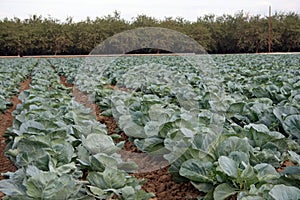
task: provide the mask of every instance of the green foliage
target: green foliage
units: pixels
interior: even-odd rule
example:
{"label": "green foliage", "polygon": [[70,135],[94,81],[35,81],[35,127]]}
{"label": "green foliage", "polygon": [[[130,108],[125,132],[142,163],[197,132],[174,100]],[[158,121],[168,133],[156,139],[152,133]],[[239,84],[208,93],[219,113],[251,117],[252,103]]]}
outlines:
{"label": "green foliage", "polygon": [[24,60],[12,59],[13,60],[0,59],[0,113],[4,113],[11,105],[12,107],[11,101],[10,103],[9,98],[11,98],[18,93],[18,88],[20,87],[20,83],[29,77],[30,73],[32,69],[36,63],[36,60],[32,59],[22,59]]}
{"label": "green foliage", "polygon": [[[72,97],[71,90],[61,85],[60,80],[58,75],[45,60],[41,61],[32,69],[30,89],[23,92],[18,97],[23,101],[14,112],[15,119],[12,127],[7,130],[5,134],[7,138],[7,149],[6,154],[14,163],[18,169],[15,173],[11,172],[4,174],[10,178],[0,181],[0,190],[7,195],[3,199],[92,199],[99,198],[106,199],[115,194],[121,199],[131,198],[132,199],[148,199],[154,195],[141,190],[141,183],[135,178],[129,175],[127,172],[133,172],[137,167],[135,163],[131,162],[124,162],[119,154],[115,153],[122,147],[123,143],[115,144],[112,138],[107,135],[105,126],[99,123],[89,109],[80,104]],[[82,181],[84,174],[87,170],[88,174],[87,181]],[[98,181],[94,179],[96,175],[100,177]],[[98,184],[102,179],[103,184]]]}
{"label": "green foliage", "polygon": [[[163,158],[170,163],[169,171],[177,181],[190,181],[195,188],[207,194],[204,198],[226,199],[236,194],[239,199],[299,199],[299,113],[299,80],[299,54],[291,55],[226,55],[209,57],[209,62],[201,60],[206,56],[193,56],[194,63],[184,57],[174,56],[156,57],[152,56],[108,58],[68,59],[50,59],[47,64],[43,59],[32,71],[32,81],[30,90],[25,91],[18,96],[22,102],[14,112],[15,120],[13,125],[6,133],[8,145],[6,153],[19,169],[14,173],[7,173],[11,178],[0,182],[0,189],[10,198],[39,198],[38,195],[43,194],[52,199],[52,195],[73,195],[77,198],[98,198],[103,199],[116,196],[120,199],[146,199],[152,196],[141,190],[140,182],[127,174],[136,170],[137,164],[130,162],[124,162],[118,152],[124,143],[115,143],[111,137],[107,135],[105,127],[97,122],[88,109],[74,100],[69,89],[60,85],[57,73],[65,76],[83,92],[94,95],[96,104],[105,106],[105,112],[111,114],[116,120],[120,128],[141,151]],[[293,162],[295,166],[281,167],[286,160]],[[62,186],[55,193],[51,187],[54,183]],[[79,181],[86,171],[88,172],[87,181]],[[115,83],[116,90],[106,87]],[[214,60],[216,69],[210,67]],[[46,177],[53,174],[56,179]]]}
{"label": "green foliage", "polygon": [[[160,27],[178,31],[190,37],[200,44],[210,53],[247,53],[268,52],[268,18],[259,15],[250,17],[247,13],[239,12],[233,15],[225,15],[220,16],[210,15],[206,15],[198,18],[196,22],[191,22],[180,17],[174,18],[170,17],[160,20],[144,15],[139,15],[131,21],[127,21],[121,18],[119,11],[113,14],[91,20],[88,16],[85,21],[74,22],[71,16],[64,21],[60,21],[51,17],[46,18],[34,15],[27,19],[21,20],[17,18],[11,19],[6,18],[0,21],[1,34],[0,41],[0,55],[46,55],[67,54],[74,55],[87,54],[106,39],[118,33],[136,28],[147,27]],[[272,25],[272,51],[277,52],[288,52],[299,51],[300,37],[299,14],[291,12],[289,13],[276,13],[271,17]],[[128,35],[127,39],[132,44],[138,43],[134,35]],[[123,49],[122,44],[112,44],[109,45],[115,48]],[[180,51],[182,46],[175,47]],[[137,50],[132,48],[130,51]]]}
{"label": "green foliage", "polygon": [[286,200],[299,199],[300,197],[300,189],[292,186],[279,185],[275,185],[270,192],[270,195],[276,200]]}
{"label": "green foliage", "polygon": [[[158,58],[147,56],[136,58],[119,58],[109,63],[109,67],[99,66],[99,75],[104,68],[105,84],[113,84],[132,89],[128,91],[114,91],[103,97],[110,100],[113,116],[117,119],[120,127],[130,138],[141,151],[162,155],[171,165],[169,170],[175,180],[180,181],[189,179],[198,190],[208,193],[205,198],[212,198],[225,199],[236,194],[242,199],[272,199],[270,191],[278,185],[283,184],[289,186],[298,187],[298,166],[285,168],[281,174],[275,170],[287,159],[298,162],[299,142],[297,136],[297,121],[293,118],[299,114],[298,101],[293,101],[298,93],[297,76],[299,66],[295,60],[299,61],[299,55],[279,55],[275,56],[255,55],[229,55],[211,57],[220,65],[218,69],[222,75],[215,74],[205,74],[200,66],[194,63],[190,65],[181,57],[162,57]],[[184,83],[184,89],[192,102],[185,101],[179,90],[180,83]],[[212,82],[218,83],[217,79],[220,79],[226,93],[212,89],[214,85]],[[104,77],[91,74],[88,83]],[[161,79],[153,78],[155,71],[161,72]],[[91,85],[83,84],[86,91],[91,91]],[[176,76],[177,72],[184,75],[186,79]],[[136,81],[140,74],[144,75],[141,81]],[[164,71],[166,66],[170,67],[170,73]],[[219,129],[213,124],[220,124],[223,129]],[[140,68],[149,67],[145,73]],[[103,87],[99,82],[95,89]],[[283,68],[288,62],[289,68]],[[188,106],[191,102],[195,107]],[[171,63],[181,63],[175,66]],[[209,79],[213,75],[213,81]]]}

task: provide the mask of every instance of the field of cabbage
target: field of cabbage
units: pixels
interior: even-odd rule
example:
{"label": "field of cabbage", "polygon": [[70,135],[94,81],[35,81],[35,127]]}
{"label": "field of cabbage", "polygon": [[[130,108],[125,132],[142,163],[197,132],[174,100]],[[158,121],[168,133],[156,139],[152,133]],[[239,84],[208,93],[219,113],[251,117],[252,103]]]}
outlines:
{"label": "field of cabbage", "polygon": [[[5,136],[7,144],[5,154],[17,166],[17,171],[3,174],[8,178],[0,181],[0,191],[6,195],[3,199],[144,199],[155,198],[153,193],[148,193],[141,189],[146,180],[137,179],[133,174],[158,169],[168,165],[169,172],[176,182],[191,182],[192,186],[204,193],[197,199],[227,199],[232,197],[243,200],[291,200],[300,199],[300,54],[287,54],[283,55],[242,55],[148,56],[94,57],[80,58],[40,58],[0,59],[0,111],[5,112],[11,105],[8,99],[15,95],[22,101],[13,113],[14,119],[12,127],[6,130]],[[109,135],[105,125],[96,120],[96,112],[75,99],[77,90],[100,108],[101,115],[112,118],[118,123],[116,134]],[[125,153],[123,149],[125,141],[119,141],[121,132],[125,133],[127,140],[133,143],[141,154],[153,158],[149,162],[149,169],[140,167],[134,160],[136,153],[129,152]],[[18,94],[20,83],[27,78],[31,79],[30,88]],[[73,88],[61,84],[61,77],[65,77],[68,82]]]}

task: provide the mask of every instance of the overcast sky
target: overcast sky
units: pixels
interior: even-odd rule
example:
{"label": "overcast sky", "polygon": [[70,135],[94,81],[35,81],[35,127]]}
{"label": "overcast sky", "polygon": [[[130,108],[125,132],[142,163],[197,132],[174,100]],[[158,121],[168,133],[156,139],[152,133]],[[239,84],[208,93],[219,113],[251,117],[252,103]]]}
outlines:
{"label": "overcast sky", "polygon": [[292,11],[300,13],[300,0],[182,0],[178,1],[156,0],[0,0],[0,19],[17,17],[21,19],[29,18],[32,14],[41,15],[44,17],[50,16],[63,21],[68,17],[73,17],[74,21],[78,21],[85,20],[87,16],[94,20],[96,16],[100,17],[112,14],[116,10],[121,13],[121,17],[127,20],[130,20],[140,14],[145,14],[160,19],[164,19],[164,17],[182,17],[191,21],[196,21],[198,16],[202,16],[206,14],[214,14],[218,15],[227,14],[233,14],[242,10],[246,13],[253,15],[259,14],[263,16],[268,15],[268,6],[271,5],[273,11],[283,11],[285,12]]}

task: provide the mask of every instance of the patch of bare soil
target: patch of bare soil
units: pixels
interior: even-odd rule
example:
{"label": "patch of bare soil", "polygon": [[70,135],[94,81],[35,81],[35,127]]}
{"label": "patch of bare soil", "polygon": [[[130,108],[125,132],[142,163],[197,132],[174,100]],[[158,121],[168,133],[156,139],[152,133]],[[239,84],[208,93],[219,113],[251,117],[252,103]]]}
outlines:
{"label": "patch of bare soil", "polygon": [[[96,105],[91,102],[88,102],[88,98],[87,95],[81,92],[72,85],[68,83],[65,77],[61,77],[61,83],[68,87],[73,87],[73,94],[76,100],[77,101],[92,109],[96,113],[96,117],[98,121],[106,125],[107,129],[109,135],[114,134],[119,134],[121,138],[115,139],[116,143],[123,141],[125,141],[124,148],[119,152],[124,160],[130,160],[135,162],[140,168],[131,176],[133,176],[139,179],[145,179],[146,183],[143,185],[142,189],[148,192],[152,192],[157,196],[153,200],[194,199],[199,196],[203,196],[204,194],[200,192],[195,188],[189,182],[185,183],[176,183],[172,178],[168,171],[169,165],[167,161],[160,156],[150,155],[138,150],[134,143],[128,140],[129,139],[124,132],[118,132],[118,127],[116,122],[113,117],[101,116],[101,109]],[[117,88],[114,86],[104,86],[112,89],[119,89],[125,91],[128,89],[122,88]]]}
{"label": "patch of bare soil", "polygon": [[200,192],[195,188],[189,182],[183,183],[177,183],[172,180],[172,176],[168,173],[168,167],[167,167],[154,171],[145,173],[133,174],[136,178],[142,178],[147,180],[147,182],[141,187],[147,192],[152,192],[156,195],[155,199],[160,200],[172,200],[179,199],[177,200],[188,199],[195,199],[199,196],[203,196],[204,194]]}
{"label": "patch of bare soil", "polygon": [[282,164],[278,169],[277,167],[277,172],[279,172],[279,173],[284,171],[284,168],[291,166],[295,166],[295,164],[289,160],[287,160],[282,163]]}
{"label": "patch of bare soil", "polygon": [[[16,108],[17,104],[21,103],[22,102],[18,99],[18,95],[17,95],[10,99],[10,102],[14,105],[8,109],[4,114],[0,114],[0,173],[8,172],[8,171],[12,171],[12,172],[16,170],[16,168],[12,162],[4,155],[6,146],[5,139],[3,136],[7,128],[11,127],[13,123],[14,117],[13,118],[12,113]],[[25,90],[29,89],[29,85],[31,81],[31,79],[27,79],[27,80],[21,83],[20,86],[19,93],[20,93]],[[4,179],[4,177],[0,174],[0,180]],[[0,192],[0,198],[2,198],[4,194]]]}

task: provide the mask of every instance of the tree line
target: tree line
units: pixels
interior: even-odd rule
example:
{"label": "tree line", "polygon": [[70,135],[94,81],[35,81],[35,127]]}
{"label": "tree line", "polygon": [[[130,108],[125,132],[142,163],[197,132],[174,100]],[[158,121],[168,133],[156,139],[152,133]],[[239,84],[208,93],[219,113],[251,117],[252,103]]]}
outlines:
{"label": "tree line", "polygon": [[[167,17],[161,20],[145,15],[139,15],[130,21],[126,21],[121,17],[119,12],[115,11],[112,15],[109,15],[91,20],[88,16],[85,21],[74,22],[72,17],[68,17],[64,22],[51,17],[44,18],[41,16],[33,15],[26,19],[22,20],[18,18],[0,20],[0,55],[4,56],[17,55],[54,55],[61,54],[75,55],[88,54],[95,47],[106,39],[116,34],[124,31],[142,27],[160,27],[178,31],[192,38],[206,49],[210,53],[243,53],[268,52],[268,23],[269,19],[271,23],[271,52],[285,52],[300,51],[300,14],[293,12],[284,13],[280,12],[276,12],[270,19],[265,16],[258,15],[252,16],[241,11],[233,15],[227,15],[217,16],[212,14],[198,17],[197,21],[192,22],[180,17],[175,18]],[[129,39],[134,41],[134,37]]]}

